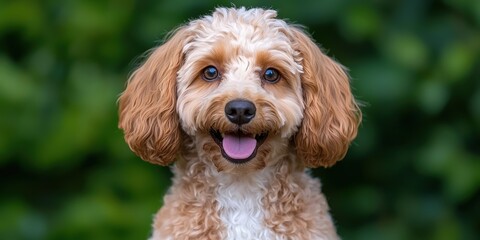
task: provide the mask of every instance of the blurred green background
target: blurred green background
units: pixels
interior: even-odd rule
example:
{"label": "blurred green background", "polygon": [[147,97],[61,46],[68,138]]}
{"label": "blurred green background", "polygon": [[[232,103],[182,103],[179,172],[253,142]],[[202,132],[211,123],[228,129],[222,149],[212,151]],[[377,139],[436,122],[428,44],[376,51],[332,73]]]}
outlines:
{"label": "blurred green background", "polygon": [[[161,205],[161,199],[170,183],[170,169],[151,165],[135,157],[124,142],[121,131],[117,129],[117,98],[124,86],[128,75],[137,65],[143,53],[160,42],[166,33],[188,20],[209,13],[216,6],[233,6],[227,1],[150,1],[112,0],[58,1],[0,0],[0,175],[2,180],[0,194],[0,239],[146,239],[150,233],[151,218]],[[235,6],[258,6],[278,9],[280,17],[305,26],[329,53],[349,68],[355,94],[364,104],[364,120],[357,138],[345,160],[330,169],[315,169],[314,174],[321,177],[340,234],[345,239],[478,239],[480,230],[480,0],[407,0],[403,1],[373,0],[304,0],[300,1],[236,1]]]}

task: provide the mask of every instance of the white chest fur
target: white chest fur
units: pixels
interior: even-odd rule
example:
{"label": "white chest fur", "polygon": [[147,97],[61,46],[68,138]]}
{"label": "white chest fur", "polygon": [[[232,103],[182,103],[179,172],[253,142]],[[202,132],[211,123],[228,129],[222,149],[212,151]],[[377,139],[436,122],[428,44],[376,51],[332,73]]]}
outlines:
{"label": "white chest fur", "polygon": [[218,177],[222,178],[216,192],[220,218],[226,229],[226,239],[237,240],[254,239],[276,239],[273,232],[264,225],[265,210],[262,204],[262,198],[268,186],[266,186],[268,179],[266,179],[268,175],[260,173],[269,170],[264,170],[258,173],[245,176],[239,176],[235,177],[226,175]]}

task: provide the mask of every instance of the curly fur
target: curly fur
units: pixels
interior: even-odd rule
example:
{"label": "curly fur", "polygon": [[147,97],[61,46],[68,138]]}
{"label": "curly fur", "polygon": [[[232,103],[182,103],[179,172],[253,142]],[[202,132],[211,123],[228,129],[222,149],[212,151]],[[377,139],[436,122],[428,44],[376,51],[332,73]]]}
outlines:
{"label": "curly fur", "polygon": [[[355,138],[362,114],[350,90],[349,79],[345,68],[324,54],[318,46],[299,28],[277,18],[274,10],[219,8],[212,14],[190,22],[180,28],[162,45],[152,50],[145,62],[133,73],[119,101],[119,126],[124,132],[126,141],[132,150],[144,160],[161,165],[175,163],[172,167],[174,174],[173,185],[164,200],[164,205],[154,218],[152,239],[338,239],[325,197],[320,190],[320,182],[308,174],[305,168],[328,167],[344,157],[351,141]],[[211,134],[212,128],[221,133],[240,132],[253,136],[269,133],[251,160],[240,163],[231,162],[224,158],[220,146]],[[227,119],[225,109],[226,103],[236,99],[246,99],[255,104],[256,116],[247,124],[235,124]],[[277,83],[262,81],[262,73],[269,68],[277,69],[281,77]],[[208,66],[216,66],[220,75],[216,81],[206,81],[201,72]]]}

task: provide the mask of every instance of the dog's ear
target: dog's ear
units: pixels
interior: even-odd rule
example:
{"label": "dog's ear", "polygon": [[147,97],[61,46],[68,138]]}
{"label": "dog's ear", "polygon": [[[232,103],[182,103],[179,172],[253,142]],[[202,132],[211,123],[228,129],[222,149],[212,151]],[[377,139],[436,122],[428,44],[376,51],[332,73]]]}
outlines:
{"label": "dog's ear", "polygon": [[355,138],[359,124],[361,120],[361,112],[350,90],[349,78],[344,67],[325,55],[317,45],[301,30],[294,28],[293,31],[297,49],[302,57],[303,73],[301,79],[301,83],[305,107],[303,120],[298,132],[294,138],[297,154],[307,167],[311,168],[320,166],[328,167],[344,157],[351,141]]}
{"label": "dog's ear", "polygon": [[185,29],[178,29],[173,36],[162,45],[152,50],[152,51],[146,60],[130,77],[125,90],[119,98],[119,128],[123,129],[126,141],[131,149],[140,157],[144,160],[153,163],[163,165],[167,165],[174,161],[180,146],[181,138],[181,132],[176,106],[177,99],[176,94],[176,84],[177,72],[182,64],[183,58],[182,48],[189,35]]}

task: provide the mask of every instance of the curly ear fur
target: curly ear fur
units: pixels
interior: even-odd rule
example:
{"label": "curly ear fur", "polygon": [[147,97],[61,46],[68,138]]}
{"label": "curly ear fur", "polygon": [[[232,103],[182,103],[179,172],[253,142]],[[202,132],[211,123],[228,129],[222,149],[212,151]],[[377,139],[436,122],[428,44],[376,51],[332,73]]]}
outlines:
{"label": "curly ear fur", "polygon": [[349,82],[349,78],[344,67],[325,55],[316,44],[312,41],[310,37],[298,29],[294,29],[295,41],[298,43],[297,48],[303,59],[303,66],[302,85],[305,108],[304,113],[304,118],[299,130],[294,139],[297,154],[307,167],[328,167],[344,157],[351,141],[356,137],[358,127],[361,120],[361,112],[351,92]]}
{"label": "curly ear fur", "polygon": [[177,73],[183,61],[182,55],[182,49],[188,35],[184,29],[179,29],[166,43],[154,49],[147,59],[130,77],[126,89],[119,98],[119,128],[123,129],[126,141],[131,149],[144,160],[153,163],[163,165],[167,165],[175,160],[180,146],[181,138],[181,133],[178,116],[176,110],[176,83]]}

